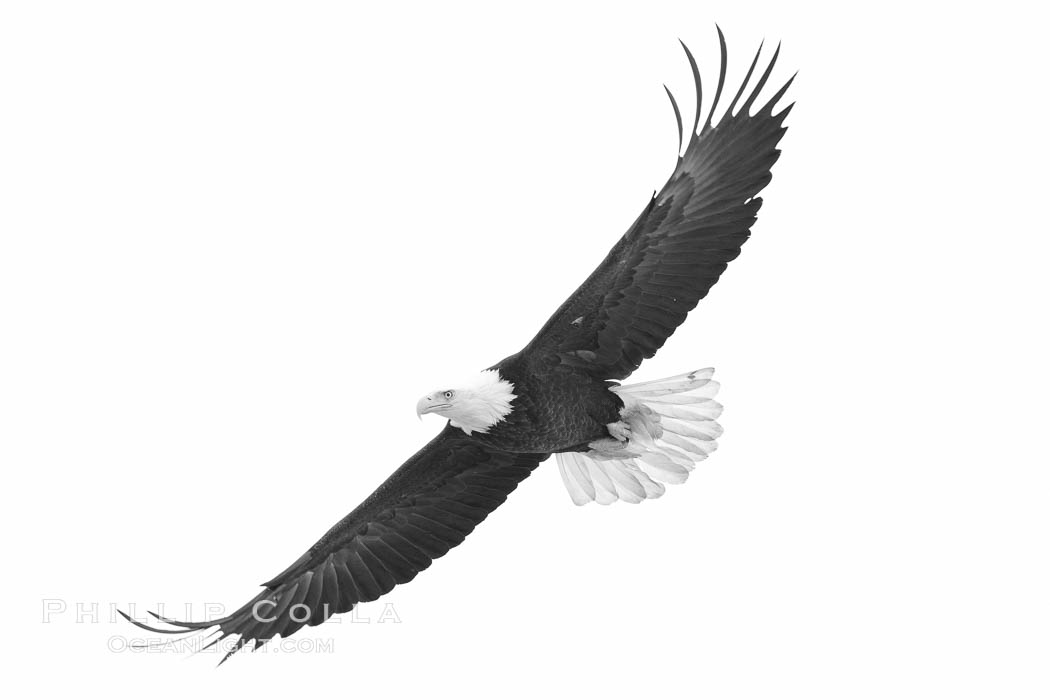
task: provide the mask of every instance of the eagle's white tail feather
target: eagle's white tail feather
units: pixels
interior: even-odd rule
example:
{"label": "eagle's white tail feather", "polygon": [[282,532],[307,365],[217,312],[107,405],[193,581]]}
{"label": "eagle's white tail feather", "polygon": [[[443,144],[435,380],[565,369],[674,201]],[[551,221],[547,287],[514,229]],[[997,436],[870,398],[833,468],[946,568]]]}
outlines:
{"label": "eagle's white tail feather", "polygon": [[630,441],[621,447],[581,452],[558,453],[556,457],[563,481],[574,503],[580,505],[590,502],[609,504],[619,500],[632,503],[661,496],[665,490],[662,483],[679,484],[685,482],[696,463],[704,459],[717,448],[717,439],[723,432],[716,420],[722,412],[722,406],[714,400],[719,388],[718,382],[712,379],[713,367],[677,376],[611,388],[624,402],[620,420],[630,429]]}
{"label": "eagle's white tail feather", "polygon": [[620,500],[630,503],[638,503],[648,498],[657,498],[663,494],[665,487],[645,473],[631,460],[603,460],[599,463],[579,453],[557,453],[557,458],[563,481],[574,503],[580,505],[593,501],[605,505]]}

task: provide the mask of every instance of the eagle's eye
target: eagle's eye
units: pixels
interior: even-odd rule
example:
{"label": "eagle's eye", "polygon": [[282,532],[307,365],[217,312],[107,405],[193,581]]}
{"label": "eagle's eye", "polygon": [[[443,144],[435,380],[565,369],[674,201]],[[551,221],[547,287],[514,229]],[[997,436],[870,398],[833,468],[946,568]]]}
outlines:
{"label": "eagle's eye", "polygon": [[444,396],[447,400],[451,400],[453,398],[454,392],[450,391],[445,391]]}

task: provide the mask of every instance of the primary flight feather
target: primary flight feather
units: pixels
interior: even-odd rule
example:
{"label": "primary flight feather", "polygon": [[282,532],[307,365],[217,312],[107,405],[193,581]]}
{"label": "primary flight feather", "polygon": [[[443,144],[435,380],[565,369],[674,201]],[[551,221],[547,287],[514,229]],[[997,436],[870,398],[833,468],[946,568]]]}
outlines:
{"label": "primary flight feather", "polygon": [[771,75],[779,48],[752,86],[761,46],[734,98],[716,121],[726,77],[726,43],[719,29],[721,56],[718,82],[704,118],[700,71],[691,53],[684,46],[696,87],[696,114],[685,144],[680,108],[668,90],[678,127],[680,156],[671,177],[601,263],[555,313],[525,348],[497,363],[467,383],[434,391],[418,400],[417,413],[447,417],[446,427],[288,568],[263,585],[263,591],[231,615],[212,621],[184,622],[158,618],[175,629],[155,627],[127,617],[130,622],[154,632],[177,634],[217,628],[214,643],[231,636],[237,639],[222,661],[251,642],[254,648],[372,600],[409,581],[458,544],[552,453],[574,503],[637,502],[662,495],[666,484],[683,483],[693,466],[716,448],[721,407],[714,399],[718,389],[711,368],[642,384],[618,385],[658,350],[715,283],[747,239],[762,201],[756,195],[769,183],[790,105],[773,113],[791,83],[790,79],[755,111],[755,102]]}

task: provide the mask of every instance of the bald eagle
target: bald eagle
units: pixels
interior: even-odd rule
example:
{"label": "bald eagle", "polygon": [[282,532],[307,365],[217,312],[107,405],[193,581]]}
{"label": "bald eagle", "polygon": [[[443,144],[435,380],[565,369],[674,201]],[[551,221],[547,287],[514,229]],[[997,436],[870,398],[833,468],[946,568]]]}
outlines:
{"label": "bald eagle", "polygon": [[428,393],[417,402],[417,414],[435,414],[448,420],[443,430],[284,571],[263,585],[263,590],[232,614],[211,621],[181,622],[153,615],[172,628],[151,626],[125,615],[130,622],[153,632],[181,634],[216,628],[213,644],[230,636],[232,645],[222,662],[251,641],[253,649],[385,595],[398,584],[406,583],[463,540],[543,461],[555,454],[562,479],[574,504],[637,502],[662,496],[666,485],[683,483],[696,463],[710,455],[721,432],[712,368],[645,383],[619,384],[658,350],[715,283],[748,238],[762,200],[756,195],[769,183],[790,105],[774,114],[793,77],[756,111],[755,102],[770,76],[780,47],[747,93],[762,51],[761,45],[728,108],[713,122],[725,83],[727,46],[719,29],[721,57],[717,87],[702,125],[702,83],[695,59],[683,43],[695,83],[696,112],[684,153],[682,115],[672,93],[667,90],[678,126],[679,158],[671,177],[597,267],[522,350],[489,367],[472,380]]}

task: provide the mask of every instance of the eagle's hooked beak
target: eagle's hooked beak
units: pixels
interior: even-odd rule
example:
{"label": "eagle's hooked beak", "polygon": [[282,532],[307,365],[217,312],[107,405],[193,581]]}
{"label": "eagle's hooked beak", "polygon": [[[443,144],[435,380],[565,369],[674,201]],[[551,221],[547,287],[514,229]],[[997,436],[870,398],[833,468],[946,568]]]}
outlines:
{"label": "eagle's hooked beak", "polygon": [[440,394],[436,393],[425,396],[418,401],[416,408],[417,416],[421,420],[422,415],[450,407],[450,404],[439,399]]}

